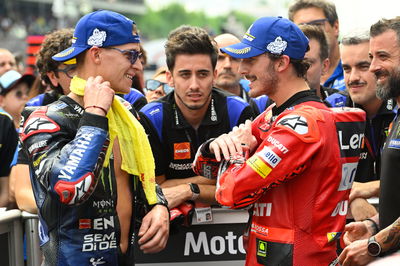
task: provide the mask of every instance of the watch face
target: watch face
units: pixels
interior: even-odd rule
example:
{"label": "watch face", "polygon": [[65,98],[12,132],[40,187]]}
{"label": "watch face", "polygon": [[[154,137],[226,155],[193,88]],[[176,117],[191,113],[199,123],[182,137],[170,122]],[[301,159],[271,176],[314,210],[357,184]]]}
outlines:
{"label": "watch face", "polygon": [[190,187],[193,193],[198,194],[200,194],[200,190],[197,184],[192,183],[191,182]]}
{"label": "watch face", "polygon": [[369,255],[374,256],[378,256],[380,254],[381,248],[379,244],[377,242],[373,241],[368,244],[368,251]]}

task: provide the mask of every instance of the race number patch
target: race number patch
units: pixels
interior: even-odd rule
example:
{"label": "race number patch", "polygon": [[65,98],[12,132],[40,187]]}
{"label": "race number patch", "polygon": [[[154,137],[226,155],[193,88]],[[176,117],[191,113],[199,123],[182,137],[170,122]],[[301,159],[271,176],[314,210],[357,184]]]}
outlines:
{"label": "race number patch", "polygon": [[294,131],[298,134],[300,135],[304,135],[308,133],[308,127],[307,120],[305,117],[298,115],[288,115],[286,116],[285,116],[278,121],[277,124],[280,125],[287,127]]}

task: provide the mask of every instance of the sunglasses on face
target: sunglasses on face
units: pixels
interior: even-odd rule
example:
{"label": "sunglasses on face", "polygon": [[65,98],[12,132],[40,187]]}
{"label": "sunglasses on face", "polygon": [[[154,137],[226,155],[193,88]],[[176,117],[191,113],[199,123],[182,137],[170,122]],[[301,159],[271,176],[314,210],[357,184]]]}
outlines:
{"label": "sunglasses on face", "polygon": [[28,92],[25,92],[21,90],[16,90],[15,93],[16,98],[21,99],[25,96],[28,96]]}
{"label": "sunglasses on face", "polygon": [[157,80],[151,79],[150,79],[146,81],[146,89],[150,90],[151,91],[155,91],[158,87],[163,86],[163,89],[166,94],[167,94],[174,90],[174,88],[170,86],[166,83]]}
{"label": "sunglasses on face", "polygon": [[66,68],[62,69],[57,69],[57,72],[62,72],[68,77],[72,79],[75,74],[76,69],[76,65],[74,64],[72,65],[68,65]]}
{"label": "sunglasses on face", "polygon": [[326,22],[329,20],[327,18],[323,19],[319,19],[308,22],[298,24],[301,25],[312,25],[316,26],[321,27],[325,25],[325,21]]}
{"label": "sunglasses on face", "polygon": [[112,49],[118,51],[127,57],[132,65],[133,65],[142,54],[142,53],[136,50],[122,50],[118,48],[112,47],[104,47],[107,49]]}

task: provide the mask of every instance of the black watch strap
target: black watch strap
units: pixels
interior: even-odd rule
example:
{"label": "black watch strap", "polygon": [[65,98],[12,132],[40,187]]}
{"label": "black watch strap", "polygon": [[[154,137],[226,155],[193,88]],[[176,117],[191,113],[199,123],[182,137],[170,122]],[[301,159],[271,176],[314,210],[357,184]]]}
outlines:
{"label": "black watch strap", "polygon": [[189,183],[190,188],[192,192],[192,196],[191,200],[194,201],[199,197],[200,193],[200,189],[198,185],[194,183]]}

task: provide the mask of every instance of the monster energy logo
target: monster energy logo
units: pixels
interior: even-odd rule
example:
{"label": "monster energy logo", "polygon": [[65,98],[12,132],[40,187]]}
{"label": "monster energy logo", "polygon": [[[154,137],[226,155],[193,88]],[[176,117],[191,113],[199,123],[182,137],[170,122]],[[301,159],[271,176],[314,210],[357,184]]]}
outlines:
{"label": "monster energy logo", "polygon": [[266,241],[258,240],[257,238],[257,256],[259,256],[266,257],[267,253],[267,243]]}

